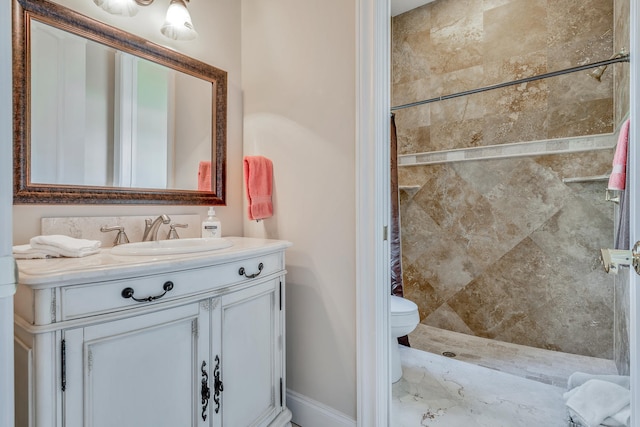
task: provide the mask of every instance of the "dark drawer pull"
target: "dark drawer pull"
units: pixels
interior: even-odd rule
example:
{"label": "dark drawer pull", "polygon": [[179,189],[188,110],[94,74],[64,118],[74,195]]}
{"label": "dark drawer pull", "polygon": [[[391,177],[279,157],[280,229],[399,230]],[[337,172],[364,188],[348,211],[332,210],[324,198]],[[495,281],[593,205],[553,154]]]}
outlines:
{"label": "dark drawer pull", "polygon": [[163,288],[164,292],[162,294],[155,296],[151,296],[144,298],[137,298],[133,296],[134,292],[133,288],[129,287],[123,289],[121,293],[122,297],[126,299],[130,298],[138,302],[149,302],[157,300],[161,298],[168,292],[172,290],[174,286],[173,282],[168,281],[164,283]]}
{"label": "dark drawer pull", "polygon": [[243,266],[239,270],[239,275],[244,276],[247,278],[254,278],[260,275],[264,267],[263,263],[259,263],[258,268],[258,272],[253,274],[247,275]]}

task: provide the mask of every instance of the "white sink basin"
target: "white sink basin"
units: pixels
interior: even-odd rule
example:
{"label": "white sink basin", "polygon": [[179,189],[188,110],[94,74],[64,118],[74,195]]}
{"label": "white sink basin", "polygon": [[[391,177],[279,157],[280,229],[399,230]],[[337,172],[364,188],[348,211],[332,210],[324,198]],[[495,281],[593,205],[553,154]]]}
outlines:
{"label": "white sink basin", "polygon": [[234,243],[223,238],[187,238],[183,239],[163,240],[156,241],[140,242],[119,245],[112,248],[111,253],[115,255],[135,256],[156,255],[167,255],[193,253],[217,250],[230,247]]}

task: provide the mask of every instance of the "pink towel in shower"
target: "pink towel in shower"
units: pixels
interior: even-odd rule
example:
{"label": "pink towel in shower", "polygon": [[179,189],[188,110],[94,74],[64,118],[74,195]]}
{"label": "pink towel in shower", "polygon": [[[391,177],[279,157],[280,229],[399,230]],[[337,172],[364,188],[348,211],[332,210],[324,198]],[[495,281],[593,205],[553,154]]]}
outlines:
{"label": "pink towel in shower", "polygon": [[273,168],[271,160],[261,156],[244,156],[244,175],[248,205],[248,216],[250,220],[257,220],[267,218],[273,216],[272,193],[272,178]]}
{"label": "pink towel in shower", "polygon": [[630,121],[628,118],[621,127],[615,152],[613,162],[613,167],[612,172],[609,178],[608,189],[615,190],[624,190],[626,183],[626,171],[627,155],[629,135]]}
{"label": "pink towel in shower", "polygon": [[198,178],[198,191],[211,191],[212,182],[211,177],[211,161],[202,161],[199,163]]}

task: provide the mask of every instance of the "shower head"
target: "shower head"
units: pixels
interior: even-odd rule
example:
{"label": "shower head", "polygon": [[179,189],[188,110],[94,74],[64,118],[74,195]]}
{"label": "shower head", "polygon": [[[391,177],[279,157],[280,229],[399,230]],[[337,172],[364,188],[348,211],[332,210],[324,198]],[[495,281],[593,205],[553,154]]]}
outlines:
{"label": "shower head", "polygon": [[[600,82],[602,77],[607,67],[607,65],[601,65],[588,73],[589,76],[595,79]],[[621,51],[613,55],[608,59],[610,60],[615,59],[627,56],[624,47]]]}
{"label": "shower head", "polygon": [[607,65],[603,65],[596,68],[588,73],[589,76],[600,82],[603,75],[607,67]]}

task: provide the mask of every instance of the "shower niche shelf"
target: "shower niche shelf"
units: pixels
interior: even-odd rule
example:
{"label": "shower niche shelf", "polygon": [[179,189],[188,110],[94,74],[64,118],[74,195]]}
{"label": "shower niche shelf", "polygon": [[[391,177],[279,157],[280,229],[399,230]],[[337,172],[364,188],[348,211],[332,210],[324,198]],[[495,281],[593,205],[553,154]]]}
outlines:
{"label": "shower niche shelf", "polygon": [[410,198],[413,198],[417,192],[421,189],[421,186],[417,185],[400,185],[399,188],[400,191],[404,191]]}

